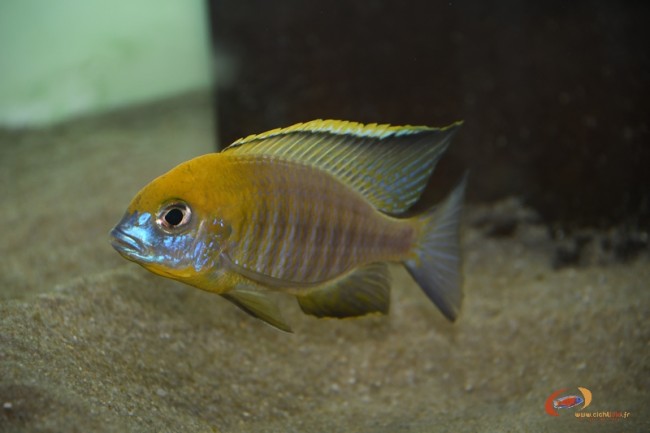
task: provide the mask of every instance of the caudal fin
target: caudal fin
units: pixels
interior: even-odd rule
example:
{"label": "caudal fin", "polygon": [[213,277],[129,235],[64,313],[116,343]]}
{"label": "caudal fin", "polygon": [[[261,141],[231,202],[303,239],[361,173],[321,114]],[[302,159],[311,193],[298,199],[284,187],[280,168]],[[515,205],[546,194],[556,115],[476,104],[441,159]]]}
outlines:
{"label": "caudal fin", "polygon": [[422,233],[410,258],[404,261],[406,268],[427,295],[450,321],[454,321],[457,317],[461,306],[463,296],[462,289],[461,265],[459,239],[459,231],[460,217],[467,176],[466,174],[460,183],[444,201],[429,211],[415,218],[419,220],[423,227]]}

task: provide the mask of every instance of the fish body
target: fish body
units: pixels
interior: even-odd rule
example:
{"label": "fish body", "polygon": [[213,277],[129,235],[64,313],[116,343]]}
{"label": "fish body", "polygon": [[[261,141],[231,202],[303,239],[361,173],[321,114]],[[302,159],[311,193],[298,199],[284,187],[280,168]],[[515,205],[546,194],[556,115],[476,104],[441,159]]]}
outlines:
{"label": "fish body", "polygon": [[585,402],[584,398],[579,396],[573,395],[565,396],[560,398],[553,400],[553,407],[557,409],[565,409],[575,407]]}
{"label": "fish body", "polygon": [[461,302],[458,238],[458,222],[464,187],[463,181],[441,205],[423,214],[408,218],[401,216],[419,197],[436,163],[448,145],[458,124],[445,128],[399,127],[319,120],[242,138],[220,153],[204,155],[183,163],[150,183],[136,195],[119,224],[111,232],[113,246],[125,257],[156,273],[223,296],[247,312],[283,330],[291,330],[267,293],[273,290],[295,295],[304,312],[320,317],[346,317],[388,312],[390,283],[386,262],[402,262],[448,318],[455,319]]}

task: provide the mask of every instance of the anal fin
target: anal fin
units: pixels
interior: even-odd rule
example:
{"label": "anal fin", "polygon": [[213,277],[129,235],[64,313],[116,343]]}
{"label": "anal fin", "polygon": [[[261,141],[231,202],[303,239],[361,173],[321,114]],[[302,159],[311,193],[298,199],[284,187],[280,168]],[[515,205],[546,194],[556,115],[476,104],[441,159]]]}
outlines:
{"label": "anal fin", "polygon": [[228,300],[250,315],[263,321],[274,327],[283,331],[291,333],[292,329],[283,319],[276,303],[266,294],[252,290],[241,289],[237,289],[220,295]]}
{"label": "anal fin", "polygon": [[390,279],[387,265],[383,263],[373,263],[357,269],[348,274],[333,281],[307,291],[303,294],[296,295],[299,304],[304,313],[319,317],[331,317],[340,318],[360,316],[372,313],[388,314],[390,299]]}

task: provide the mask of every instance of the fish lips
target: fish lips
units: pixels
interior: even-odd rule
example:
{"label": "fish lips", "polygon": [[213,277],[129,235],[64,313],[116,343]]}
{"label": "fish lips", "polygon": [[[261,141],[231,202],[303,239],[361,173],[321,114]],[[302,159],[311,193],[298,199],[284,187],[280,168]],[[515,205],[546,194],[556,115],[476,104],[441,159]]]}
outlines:
{"label": "fish lips", "polygon": [[149,216],[148,214],[141,215],[136,212],[132,214],[126,214],[122,219],[110,232],[111,244],[116,251],[121,254],[124,258],[135,261],[141,261],[147,257],[147,248],[141,237],[144,231],[139,222],[139,218],[143,221],[147,220]]}
{"label": "fish lips", "polygon": [[141,259],[145,250],[144,246],[140,240],[126,232],[118,225],[110,231],[111,244],[115,250],[127,259],[136,260]]}

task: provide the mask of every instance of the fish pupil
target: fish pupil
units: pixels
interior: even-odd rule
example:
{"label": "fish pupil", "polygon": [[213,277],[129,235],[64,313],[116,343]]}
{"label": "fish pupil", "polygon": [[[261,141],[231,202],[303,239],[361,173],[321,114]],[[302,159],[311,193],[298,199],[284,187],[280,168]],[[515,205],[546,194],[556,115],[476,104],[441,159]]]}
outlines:
{"label": "fish pupil", "polygon": [[167,223],[171,226],[176,226],[180,224],[183,219],[184,213],[183,211],[177,208],[172,208],[165,214],[164,218]]}

